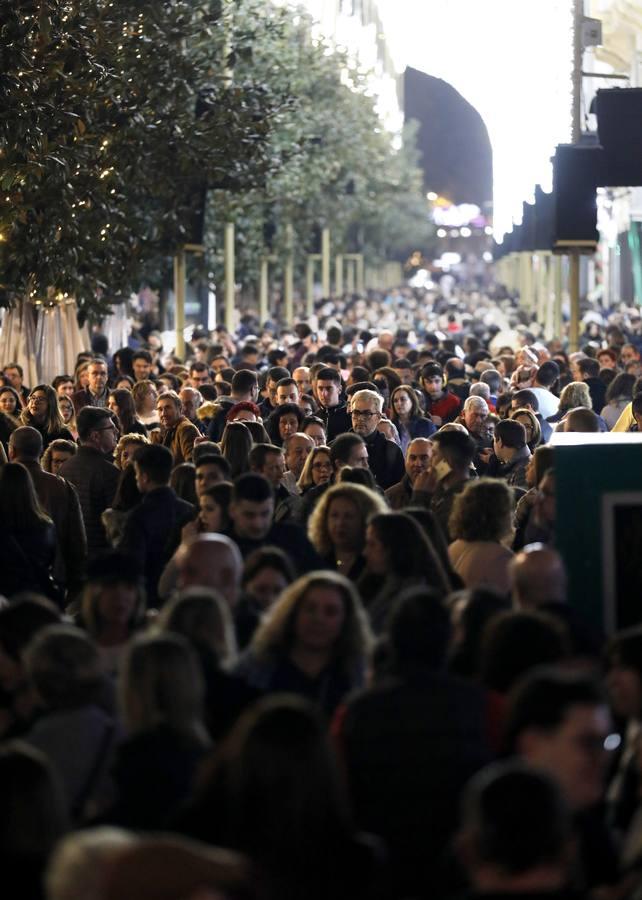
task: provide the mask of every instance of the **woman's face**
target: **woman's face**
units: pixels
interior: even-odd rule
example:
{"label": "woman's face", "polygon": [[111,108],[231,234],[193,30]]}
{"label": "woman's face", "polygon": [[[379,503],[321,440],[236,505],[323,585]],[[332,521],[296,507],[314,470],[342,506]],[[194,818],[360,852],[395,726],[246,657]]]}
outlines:
{"label": "woman's face", "polygon": [[523,415],[516,416],[515,420],[524,426],[526,433],[526,440],[528,444],[533,438],[535,429],[528,416]]}
{"label": "woman's face", "polygon": [[336,548],[341,548],[345,550],[357,551],[361,547],[363,539],[363,523],[357,506],[349,498],[337,497],[331,501],[327,513],[327,528],[331,543]]}
{"label": "woman's face", "polygon": [[129,381],[125,379],[121,379],[123,380],[116,381],[116,388],[119,389],[124,389],[131,390],[131,385]]}
{"label": "woman's face", "polygon": [[143,396],[143,406],[145,414],[150,414],[154,412],[156,408],[156,403],[158,399],[158,392],[150,386]]}
{"label": "woman's face", "polygon": [[10,391],[6,391],[0,395],[0,411],[9,415],[13,415],[16,411],[17,403],[15,396]]}
{"label": "woman's face", "polygon": [[50,468],[53,475],[58,475],[60,469],[64,462],[71,458],[73,454],[65,450],[54,449],[51,454],[50,461]]}
{"label": "woman's face", "polygon": [[136,449],[142,445],[138,442],[133,442],[133,441],[125,444],[122,449],[120,456],[121,465],[121,469],[124,469],[133,462],[133,459]]}
{"label": "woman's face", "polygon": [[135,610],[137,598],[137,591],[134,586],[124,583],[102,584],[97,600],[97,610],[100,620],[104,623],[111,625],[126,625],[130,620]]}
{"label": "woman's face", "polygon": [[78,380],[81,388],[86,389],[89,383],[89,379],[88,366],[79,373]]}
{"label": "woman's face", "polygon": [[223,508],[212,497],[206,496],[201,496],[199,502],[200,511],[199,512],[199,521],[204,531],[210,533],[219,532],[222,530],[223,518]]}
{"label": "woman's face", "polygon": [[246,592],[264,611],[270,608],[289,584],[283,573],[276,569],[268,567],[259,570],[250,581],[246,582]]}
{"label": "woman's face", "polygon": [[407,392],[405,390],[396,392],[393,403],[394,410],[397,416],[402,419],[410,415],[412,408],[412,402]]}
{"label": "woman's face", "polygon": [[638,718],[642,709],[642,686],[640,676],[637,670],[616,662],[611,668],[607,677],[607,686],[612,708],[616,716],[624,718]]}
{"label": "woman's face", "polygon": [[366,530],[366,535],[363,553],[367,565],[368,571],[374,574],[382,575],[386,574],[388,567],[388,553],[386,548],[379,538],[374,528],[370,524]]}
{"label": "woman's face", "polygon": [[312,462],[311,467],[312,481],[315,486],[326,483],[330,480],[332,472],[332,464],[330,459],[330,455],[324,452],[318,452],[315,456]]}
{"label": "woman's face", "polygon": [[283,440],[290,435],[296,433],[298,428],[298,421],[297,416],[293,413],[286,413],[279,420],[279,434],[282,440]]}
{"label": "woman's face", "polygon": [[73,404],[69,398],[65,397],[61,397],[58,401],[59,408],[65,425],[69,423],[73,417],[74,411]]}
{"label": "woman's face", "polygon": [[345,617],[344,604],[340,592],[334,587],[318,586],[310,587],[300,602],[295,625],[295,642],[306,649],[318,652],[331,651],[341,633]]}
{"label": "woman's face", "polygon": [[108,398],[108,406],[109,410],[117,416],[121,415],[120,414],[119,407],[117,402],[114,397],[110,395]]}
{"label": "woman's face", "polygon": [[47,415],[47,406],[48,408],[47,396],[45,392],[41,390],[35,390],[30,395],[28,399],[28,410],[34,419],[40,421],[44,421]]}

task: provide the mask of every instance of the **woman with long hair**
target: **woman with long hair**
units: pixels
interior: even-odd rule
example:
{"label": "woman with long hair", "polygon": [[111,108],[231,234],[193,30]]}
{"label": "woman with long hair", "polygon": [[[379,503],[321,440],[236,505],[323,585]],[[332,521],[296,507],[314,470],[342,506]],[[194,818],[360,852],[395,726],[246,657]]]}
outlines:
{"label": "woman with long hair", "polygon": [[307,457],[305,463],[297,484],[301,496],[309,489],[329,482],[332,476],[333,465],[332,464],[330,447],[325,446],[314,446]]}
{"label": "woman with long hair", "polygon": [[258,548],[250,554],[244,564],[242,580],[242,596],[235,610],[234,618],[238,645],[241,650],[248,645],[261,621],[284,591],[295,579],[294,568],[288,556],[280,548],[267,546]]}
{"label": "woman with long hair", "polygon": [[114,414],[117,418],[121,435],[128,434],[138,434],[147,435],[147,428],[137,417],[134,402],[131,391],[124,389],[117,389],[110,391],[108,398],[108,407]]}
{"label": "woman with long hair", "polygon": [[78,439],[78,434],[75,409],[72,400],[68,395],[58,396],[58,404],[64,425],[71,433],[76,442]]}
{"label": "woman with long hair", "polygon": [[19,591],[34,591],[53,599],[58,599],[51,573],[56,553],[56,530],[51,518],[44,512],[37,497],[30,474],[24,466],[18,463],[7,463],[0,470],[0,532],[2,536],[0,543],[0,593],[9,598]]}
{"label": "woman with long hair", "polygon": [[69,429],[65,427],[58,403],[58,398],[54,389],[49,384],[41,384],[34,387],[30,392],[25,409],[21,413],[20,420],[22,425],[32,427],[39,431],[43,440],[43,450],[54,440],[63,439],[73,441],[74,437]]}
{"label": "woman with long hair", "polygon": [[203,704],[204,681],[196,655],[186,640],[178,635],[169,633],[151,633],[135,638],[128,646],[121,666],[118,685],[121,714],[128,736],[120,746],[113,769],[118,798],[114,807],[107,815],[108,821],[131,828],[156,829],[168,823],[188,796],[199,764],[210,743],[204,720]]}
{"label": "woman with long hair", "polygon": [[295,693],[315,702],[330,717],[347,693],[363,683],[371,644],[370,630],[356,588],[344,576],[328,571],[317,571],[298,579],[281,595],[255,633],[252,642],[236,668],[236,672],[244,677],[250,686],[268,693]]}
{"label": "woman with long hair", "polygon": [[101,516],[101,520],[107,534],[108,539],[112,547],[117,547],[123,537],[127,521],[131,512],[142,501],[142,495],[138,489],[135,468],[132,464],[121,470],[112,506],[104,510]]}
{"label": "woman with long hair", "polygon": [[231,478],[233,479],[250,470],[248,457],[253,444],[250,432],[243,422],[231,422],[226,425],[221,440],[221,455],[229,462],[231,469]]}
{"label": "woman with long hair", "polygon": [[160,422],[156,406],[158,398],[158,392],[155,385],[152,381],[145,380],[135,383],[132,389],[131,393],[134,404],[137,419],[149,430],[160,427]]}
{"label": "woman with long hair", "polygon": [[358,583],[373,630],[377,633],[385,632],[397,598],[407,587],[428,586],[444,597],[450,592],[452,586],[436,551],[416,520],[402,512],[383,512],[370,517],[367,525],[364,549],[366,568]]}
{"label": "woman with long hair", "polygon": [[500,595],[506,595],[510,590],[510,565],[513,555],[509,547],[513,537],[513,512],[514,504],[513,493],[506,483],[498,479],[480,478],[469,482],[464,489],[455,499],[449,521],[449,533],[454,538],[449,547],[449,555],[454,569],[459,574],[467,588],[485,587],[496,590]]}
{"label": "woman with long hair", "polygon": [[432,421],[423,416],[417,394],[410,385],[401,385],[393,389],[390,400],[391,420],[396,427],[400,438],[400,445],[405,457],[408,445],[415,438],[424,437],[428,438],[435,433],[436,428]]}
{"label": "woman with long hair", "polygon": [[0,412],[7,416],[13,421],[16,426],[20,424],[20,414],[22,410],[22,404],[21,399],[17,391],[11,385],[2,385],[0,388]]}
{"label": "woman with long hair", "polygon": [[512,546],[513,550],[517,551],[524,546],[526,529],[538,497],[538,486],[547,471],[553,468],[554,462],[554,448],[548,444],[536,448],[529,461],[525,473],[528,490],[519,500],[516,507],[514,517],[515,535]]}
{"label": "woman with long hair", "polygon": [[606,394],[606,404],[601,410],[600,415],[605,422],[609,430],[613,428],[626,406],[631,402],[636,378],[633,374],[627,373],[619,373],[614,379],[608,387]]}
{"label": "woman with long hair", "polygon": [[310,518],[308,525],[308,535],[314,547],[325,562],[340,573],[354,581],[361,575],[365,565],[365,559],[363,555],[367,521],[375,513],[385,512],[387,508],[385,501],[379,494],[361,485],[350,483],[341,483],[328,488],[320,498]]}
{"label": "woman with long hair", "polygon": [[532,454],[542,441],[542,433],[540,424],[536,416],[531,410],[525,408],[521,408],[510,412],[508,418],[518,421],[522,424],[526,432],[526,442]]}
{"label": "woman with long hair", "polygon": [[376,883],[380,875],[375,854],[353,829],[345,788],[323,719],[312,706],[299,697],[281,696],[262,699],[241,717],[205,772],[194,801],[183,820],[183,829],[194,838],[242,853],[249,858],[265,896],[285,900],[344,900],[377,896]]}

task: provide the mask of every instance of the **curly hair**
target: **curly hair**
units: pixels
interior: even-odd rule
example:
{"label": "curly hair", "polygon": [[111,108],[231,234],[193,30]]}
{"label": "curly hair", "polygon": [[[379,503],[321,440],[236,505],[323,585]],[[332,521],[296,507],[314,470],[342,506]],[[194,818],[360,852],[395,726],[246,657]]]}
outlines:
{"label": "curly hair", "polygon": [[284,591],[258,629],[252,641],[252,648],[257,658],[277,660],[285,658],[291,650],[294,643],[296,622],[300,607],[309,591],[314,588],[334,588],[341,594],[344,608],[344,621],[334,649],[334,660],[348,673],[353,673],[356,667],[364,662],[372,645],[372,638],[366,615],[361,603],[356,587],[345,576],[329,571],[317,571],[299,578]]}
{"label": "curly hair", "polygon": [[470,481],[463,490],[455,499],[449,521],[449,531],[453,538],[468,541],[488,541],[499,542],[510,534],[512,526],[512,517],[514,504],[513,493],[506,483],[498,479],[482,478]]}
{"label": "curly hair", "polygon": [[578,407],[585,407],[592,410],[592,402],[588,386],[585,382],[581,381],[580,382],[574,381],[565,386],[560,395],[559,412],[562,413]]}
{"label": "curly hair", "polygon": [[327,556],[331,553],[333,548],[327,526],[327,521],[330,505],[335,498],[342,498],[353,502],[362,519],[364,539],[367,520],[374,514],[386,512],[388,508],[384,499],[377,493],[363,486],[352,483],[341,483],[331,487],[322,495],[311,516],[308,525],[308,535],[317,552],[322,556]]}
{"label": "curly hair", "polygon": [[517,420],[519,415],[520,416],[527,418],[532,428],[530,440],[526,440],[531,451],[541,443],[542,437],[541,426],[536,416],[531,410],[524,408],[520,408],[516,410],[511,411],[508,418],[511,420]]}
{"label": "curly hair", "polygon": [[146,436],[136,433],[130,433],[128,434],[124,434],[119,440],[114,453],[114,461],[117,468],[122,470],[123,468],[121,456],[124,449],[127,444],[135,443],[143,445],[147,445],[150,444],[150,440]]}

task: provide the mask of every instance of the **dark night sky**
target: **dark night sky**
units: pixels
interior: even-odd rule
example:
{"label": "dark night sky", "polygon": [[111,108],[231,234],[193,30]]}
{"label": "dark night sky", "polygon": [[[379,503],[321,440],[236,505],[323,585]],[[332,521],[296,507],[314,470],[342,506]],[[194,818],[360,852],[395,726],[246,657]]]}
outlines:
{"label": "dark night sky", "polygon": [[447,82],[408,67],[404,76],[405,118],[418,120],[420,124],[419,147],[422,153],[426,188],[450,199],[455,203],[474,203],[482,207],[492,201],[492,152],[487,129],[479,113]]}

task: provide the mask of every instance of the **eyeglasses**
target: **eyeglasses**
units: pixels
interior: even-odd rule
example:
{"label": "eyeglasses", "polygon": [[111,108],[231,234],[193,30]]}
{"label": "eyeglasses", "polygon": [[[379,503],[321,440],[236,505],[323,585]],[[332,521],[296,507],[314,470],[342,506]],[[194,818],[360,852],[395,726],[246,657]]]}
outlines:
{"label": "eyeglasses", "polygon": [[372,417],[379,415],[379,413],[371,411],[366,411],[353,409],[351,413],[352,417],[361,418],[369,421]]}
{"label": "eyeglasses", "polygon": [[44,396],[35,396],[33,395],[28,398],[28,402],[35,403],[46,403],[48,399]]}
{"label": "eyeglasses", "polygon": [[319,462],[312,463],[312,469],[331,469],[332,467],[331,462]]}

